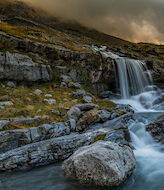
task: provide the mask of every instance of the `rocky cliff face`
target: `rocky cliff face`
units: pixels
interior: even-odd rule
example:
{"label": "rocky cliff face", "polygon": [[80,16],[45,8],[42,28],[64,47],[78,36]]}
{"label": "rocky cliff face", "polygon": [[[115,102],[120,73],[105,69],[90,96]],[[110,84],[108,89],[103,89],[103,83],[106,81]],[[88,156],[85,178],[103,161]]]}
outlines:
{"label": "rocky cliff face", "polygon": [[50,70],[49,66],[48,66],[41,64],[34,63],[30,57],[23,55],[15,53],[4,52],[0,52],[0,79],[12,80],[19,81],[28,81],[33,82],[40,81],[44,82],[53,80],[52,79],[52,73],[51,75]]}

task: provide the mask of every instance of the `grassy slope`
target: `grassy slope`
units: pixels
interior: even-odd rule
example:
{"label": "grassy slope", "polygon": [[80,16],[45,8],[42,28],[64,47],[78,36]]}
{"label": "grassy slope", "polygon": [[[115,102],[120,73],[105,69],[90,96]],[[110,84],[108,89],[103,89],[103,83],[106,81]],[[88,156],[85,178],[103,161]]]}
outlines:
{"label": "grassy slope", "polygon": [[[9,3],[5,0],[6,1],[0,2],[0,12],[1,18],[7,21],[0,23],[0,31],[4,32],[12,36],[24,39],[26,38],[34,41],[46,44],[52,44],[61,46],[69,49],[73,51],[88,51],[90,50],[82,45],[87,44],[95,44],[108,45],[112,49],[117,50],[122,49],[133,53],[138,56],[142,55],[146,56],[149,54],[156,54],[154,55],[163,60],[164,56],[164,46],[159,46],[152,44],[143,44],[145,43],[135,44],[100,32],[95,30],[84,27],[76,23],[70,22],[62,22],[55,18],[49,17],[44,13],[30,7],[29,7],[22,3],[11,3],[11,0]],[[66,119],[64,116],[66,112],[63,107],[67,107],[69,108],[75,104],[71,100],[76,99],[69,95],[74,89],[69,88],[67,89],[63,88],[59,88],[53,89],[51,83],[40,86],[36,85],[35,86],[27,87],[18,86],[15,90],[5,87],[7,88],[0,87],[0,97],[6,101],[8,100],[13,102],[15,104],[8,108],[7,105],[5,110],[0,110],[0,118],[5,119],[19,117],[25,117],[21,114],[24,109],[27,113],[26,117],[32,117],[38,115],[42,116],[45,115],[50,115],[50,121],[62,121]],[[99,109],[115,106],[111,102],[103,101],[97,98],[98,102],[94,99],[93,102],[99,105]],[[43,101],[45,97],[43,96],[46,94],[52,94],[53,98],[57,100],[57,103],[53,105],[49,105]],[[36,126],[39,124],[37,123],[31,126],[18,125],[12,124],[4,129],[10,129],[30,127]],[[0,50],[10,50],[13,48],[5,44],[5,49],[4,44],[0,43]],[[10,23],[10,18],[15,16],[15,12],[19,18],[17,23]],[[61,112],[61,116],[55,116],[51,113],[51,109],[55,109]],[[32,94],[37,89],[41,89],[43,92],[43,94],[39,96]],[[30,26],[32,21],[37,26]],[[78,98],[78,103],[82,103],[81,98]],[[63,101],[64,98],[68,99],[68,101]],[[44,119],[42,122],[44,123]]]}
{"label": "grassy slope", "polygon": [[[51,30],[51,35],[55,36],[55,44],[68,48],[74,51],[82,51],[82,44],[99,44],[108,45],[112,49],[116,51],[120,49],[130,52],[138,57],[143,56],[147,56],[152,55],[157,57],[160,59],[164,59],[164,46],[157,46],[159,45],[141,43],[137,44],[126,41],[100,32],[80,25],[80,24],[73,22],[64,22],[54,17],[49,16],[48,14],[43,11],[29,6],[24,3],[8,0],[3,0],[3,2],[0,2],[0,15],[3,15],[6,19],[10,18],[14,18],[16,16],[27,20],[27,22],[18,22],[14,21],[11,23],[17,25],[21,25],[27,26],[28,22],[34,22],[38,24],[37,30],[43,30],[41,32],[47,30],[46,33],[49,33]],[[33,36],[34,32],[30,37],[35,40],[38,40],[42,42],[47,42],[47,39],[42,38],[36,39],[37,34]],[[11,22],[8,20],[9,24]]]}

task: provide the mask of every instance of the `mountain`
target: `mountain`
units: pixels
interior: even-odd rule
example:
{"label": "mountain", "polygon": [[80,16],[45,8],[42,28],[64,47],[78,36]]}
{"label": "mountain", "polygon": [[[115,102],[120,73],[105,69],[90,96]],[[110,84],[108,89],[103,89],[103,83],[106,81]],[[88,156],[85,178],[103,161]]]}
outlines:
{"label": "mountain", "polygon": [[[148,68],[158,70],[164,68],[164,62],[163,64],[164,54],[164,46],[154,45],[156,44],[140,43],[136,44],[104,33],[98,31],[94,29],[85,27],[74,21],[64,21],[58,18],[48,14],[48,13],[38,8],[31,7],[31,6],[19,1],[13,0],[5,0],[0,3],[0,17],[1,21],[0,26],[0,40],[1,38],[0,49],[2,51],[19,52],[29,55],[36,60],[36,51],[42,57],[48,59],[48,62],[52,62],[62,56],[57,54],[61,54],[61,50],[66,52],[70,51],[74,54],[81,53],[92,53],[91,48],[92,45],[103,46],[105,45],[109,50],[119,55],[142,60],[146,61]],[[160,71],[155,78],[156,82],[161,80],[161,72]],[[67,59],[68,55],[62,55],[63,59],[66,60],[68,65],[70,64],[70,60]],[[94,65],[96,67],[100,64],[96,62]]]}

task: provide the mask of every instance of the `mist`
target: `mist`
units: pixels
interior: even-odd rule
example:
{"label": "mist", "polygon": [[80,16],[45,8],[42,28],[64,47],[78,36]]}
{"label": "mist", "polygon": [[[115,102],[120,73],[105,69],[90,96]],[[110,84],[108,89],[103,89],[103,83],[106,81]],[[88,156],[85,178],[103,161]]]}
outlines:
{"label": "mist", "polygon": [[106,33],[112,35],[131,41],[136,42],[147,42],[160,44],[164,44],[164,23],[163,25],[164,17],[164,0],[22,0],[29,4],[39,7],[47,11],[55,16],[69,20],[74,20],[86,26],[94,28],[98,30]]}

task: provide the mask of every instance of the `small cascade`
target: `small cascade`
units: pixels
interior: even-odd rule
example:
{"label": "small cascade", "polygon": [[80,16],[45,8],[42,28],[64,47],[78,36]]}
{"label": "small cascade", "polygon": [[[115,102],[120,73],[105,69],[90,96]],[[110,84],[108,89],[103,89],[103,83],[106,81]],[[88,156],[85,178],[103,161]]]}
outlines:
{"label": "small cascade", "polygon": [[163,102],[164,98],[164,94],[160,89],[153,85],[152,77],[150,72],[147,68],[146,64],[142,61],[119,56],[115,54],[108,50],[106,46],[96,47],[98,46],[92,46],[93,51],[101,53],[102,56],[106,58],[110,58],[115,60],[115,73],[117,84],[118,89],[121,96],[121,100],[113,100],[117,103],[124,104],[128,104],[132,106],[137,111],[142,111],[163,110],[164,108],[164,104]]}
{"label": "small cascade", "polygon": [[120,58],[122,57],[115,59],[117,66],[119,82],[120,92],[121,92],[121,96],[123,99],[127,99],[131,97],[132,96],[139,94],[145,91],[146,86],[151,85],[152,83],[150,75],[147,74],[148,72],[146,65],[142,62],[141,61],[127,58]]}

